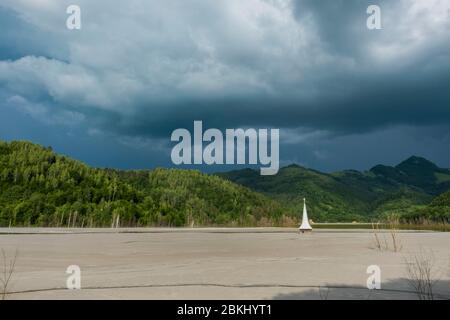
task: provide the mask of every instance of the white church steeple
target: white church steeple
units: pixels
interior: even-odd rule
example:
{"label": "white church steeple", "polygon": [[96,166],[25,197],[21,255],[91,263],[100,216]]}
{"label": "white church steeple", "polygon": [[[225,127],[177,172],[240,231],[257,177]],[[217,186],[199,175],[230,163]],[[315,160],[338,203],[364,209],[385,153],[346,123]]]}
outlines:
{"label": "white church steeple", "polygon": [[303,232],[308,231],[312,231],[312,228],[309,223],[307,213],[306,204],[306,200],[304,197],[304,204],[303,211],[302,222],[299,228],[300,231]]}

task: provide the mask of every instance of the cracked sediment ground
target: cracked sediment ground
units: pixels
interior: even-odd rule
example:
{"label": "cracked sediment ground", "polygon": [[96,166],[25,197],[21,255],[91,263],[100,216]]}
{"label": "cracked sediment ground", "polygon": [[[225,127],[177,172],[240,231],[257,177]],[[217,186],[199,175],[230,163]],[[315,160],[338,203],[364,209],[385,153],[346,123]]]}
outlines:
{"label": "cracked sediment ground", "polygon": [[[383,299],[418,298],[407,280],[406,261],[417,255],[426,257],[432,264],[436,298],[450,298],[450,233],[428,232],[400,232],[397,236],[402,247],[400,252],[393,252],[391,236],[388,232],[379,234],[382,244],[385,238],[390,250],[375,250],[373,232],[361,230],[317,230],[310,234],[298,234],[295,229],[264,228],[250,229],[225,229],[217,228],[195,229],[0,229],[0,248],[5,249],[8,258],[12,257],[16,248],[19,252],[7,299],[318,299],[322,298]],[[66,280],[68,276],[65,272],[69,265],[78,265],[81,269],[81,290],[66,290]],[[378,265],[381,269],[381,290],[368,290],[365,285],[369,275],[366,271],[369,265]]]}

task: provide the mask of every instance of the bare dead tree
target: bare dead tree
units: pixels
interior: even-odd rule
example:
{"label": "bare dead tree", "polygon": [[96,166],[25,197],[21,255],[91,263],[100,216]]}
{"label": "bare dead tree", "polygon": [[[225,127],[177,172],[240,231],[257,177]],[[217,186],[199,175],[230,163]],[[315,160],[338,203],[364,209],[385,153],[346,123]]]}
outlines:
{"label": "bare dead tree", "polygon": [[[388,241],[389,236],[386,238],[387,232],[380,232],[379,223],[372,223],[372,230],[374,238],[374,245],[376,249],[380,250],[384,250],[386,251],[391,250],[395,252],[401,251],[403,246],[402,245],[399,237],[399,233],[397,227],[399,221],[393,220],[390,217],[388,224],[388,228],[391,242]],[[389,247],[392,243],[392,248]]]}
{"label": "bare dead tree", "polygon": [[433,274],[434,256],[431,251],[427,253],[422,251],[414,255],[409,258],[405,259],[406,264],[407,268],[407,279],[409,284],[413,288],[417,295],[420,300],[434,300],[435,296],[433,289],[436,282]]}
{"label": "bare dead tree", "polygon": [[395,252],[401,251],[403,246],[402,245],[400,240],[398,231],[397,227],[399,224],[399,219],[396,217],[392,216],[388,218],[389,226],[389,234],[390,232],[392,243],[394,253]]}
{"label": "bare dead tree", "polygon": [[10,259],[7,258],[6,251],[3,249],[1,249],[2,262],[1,265],[2,268],[0,276],[0,288],[1,300],[5,300],[8,293],[8,289],[11,282],[12,277],[14,273],[16,263],[18,256],[18,250],[16,249],[14,256]]}
{"label": "bare dead tree", "polygon": [[372,223],[372,229],[374,237],[374,241],[375,247],[379,250],[381,250],[382,249],[381,244],[378,233],[379,233],[379,224]]}

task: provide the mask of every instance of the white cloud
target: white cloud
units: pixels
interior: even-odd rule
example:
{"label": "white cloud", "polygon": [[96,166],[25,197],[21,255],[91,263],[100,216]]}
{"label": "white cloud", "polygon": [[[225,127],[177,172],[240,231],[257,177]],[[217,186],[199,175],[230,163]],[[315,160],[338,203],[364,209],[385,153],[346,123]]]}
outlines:
{"label": "white cloud", "polygon": [[61,110],[55,109],[51,110],[50,106],[39,103],[33,103],[29,101],[25,98],[19,95],[15,95],[7,98],[5,102],[4,107],[9,108],[13,108],[33,118],[34,119],[46,124],[56,124],[60,125],[69,126],[69,127],[78,125],[85,120],[85,116],[79,112],[66,110],[62,109]]}
{"label": "white cloud", "polygon": [[449,33],[450,25],[450,2],[447,0],[403,0],[401,1],[389,3],[383,10],[383,18],[384,32],[381,32],[382,36],[375,42],[370,43],[366,51],[374,62],[380,65],[389,66],[409,66],[416,60],[418,55],[424,54],[435,47],[443,44],[447,44],[450,39]]}
{"label": "white cloud", "polygon": [[[295,16],[294,1],[284,0],[180,0],[156,1],[137,0],[117,2],[81,0],[76,2],[81,8],[82,30],[70,31],[65,28],[66,6],[73,2],[55,0],[27,1],[3,0],[2,5],[18,12],[22,18],[40,30],[64,36],[69,51],[65,60],[31,56],[12,61],[0,61],[0,85],[12,95],[22,96],[35,106],[48,103],[93,117],[93,111],[112,112],[122,117],[133,116],[137,118],[177,116],[178,108],[160,110],[171,103],[180,105],[185,101],[207,101],[209,108],[215,108],[214,101],[237,99],[254,102],[255,116],[268,112],[275,116],[291,111],[292,106],[323,117],[323,110],[331,107],[334,97],[345,99],[355,94],[361,81],[346,82],[347,77],[355,75],[360,79],[370,81],[373,74],[391,74],[399,65],[404,70],[418,65],[418,59],[427,54],[427,48],[449,48],[449,2],[445,0],[404,0],[395,5],[382,1],[383,29],[368,35],[363,23],[358,38],[348,40],[348,44],[359,48],[364,53],[363,58],[333,50],[331,42],[323,36],[318,25],[324,23],[308,12],[308,6],[301,7],[307,14],[301,19]],[[285,127],[295,127],[300,124],[298,119],[285,117]],[[278,106],[260,105],[267,97],[280,102]],[[326,21],[331,28],[341,28],[332,21]],[[361,20],[365,20],[366,12],[362,9]]]}

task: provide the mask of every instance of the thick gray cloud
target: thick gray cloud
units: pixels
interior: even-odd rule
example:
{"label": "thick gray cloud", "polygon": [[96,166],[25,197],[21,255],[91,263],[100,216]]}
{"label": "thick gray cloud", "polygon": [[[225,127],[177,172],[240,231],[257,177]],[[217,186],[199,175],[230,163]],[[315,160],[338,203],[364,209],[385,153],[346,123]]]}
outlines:
{"label": "thick gray cloud", "polygon": [[[82,11],[82,30],[70,31],[65,28],[66,7],[74,1],[38,0],[3,0],[0,9],[0,40],[4,40],[0,46],[0,113],[7,118],[12,111],[25,113],[43,124],[83,129],[88,136],[110,136],[123,144],[160,144],[168,139],[171,131],[179,127],[190,127],[193,120],[203,120],[206,126],[223,128],[245,126],[282,128],[282,141],[290,149],[285,156],[285,161],[298,158],[290,141],[298,141],[296,146],[303,148],[325,168],[334,167],[324,159],[332,152],[306,147],[304,137],[308,136],[325,149],[332,150],[328,142],[339,138],[348,142],[348,146],[356,146],[360,143],[368,143],[369,139],[362,138],[385,132],[385,137],[396,128],[419,128],[421,134],[432,136],[433,128],[450,125],[450,3],[446,0],[375,1],[382,9],[382,30],[367,30],[366,25],[368,1],[258,0],[120,1],[77,1]],[[440,136],[441,146],[449,146]]]}

